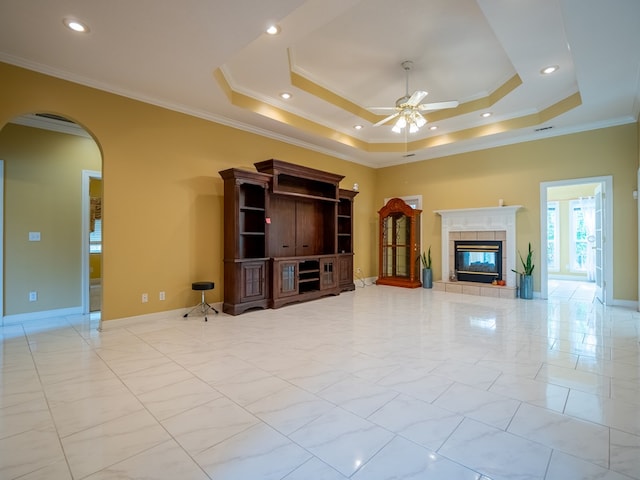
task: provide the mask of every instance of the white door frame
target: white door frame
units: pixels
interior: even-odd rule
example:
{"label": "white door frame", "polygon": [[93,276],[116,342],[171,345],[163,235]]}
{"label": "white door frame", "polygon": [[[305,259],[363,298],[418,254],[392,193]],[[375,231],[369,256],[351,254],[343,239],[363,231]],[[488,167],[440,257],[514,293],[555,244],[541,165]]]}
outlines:
{"label": "white door frame", "polygon": [[102,178],[102,174],[100,171],[82,170],[82,186],[81,191],[82,199],[81,203],[82,225],[82,244],[81,277],[82,314],[86,314],[90,313],[90,272],[89,235],[90,193],[90,178]]}
{"label": "white door frame", "polygon": [[581,178],[540,183],[540,222],[541,246],[540,261],[541,283],[540,297],[544,299],[548,298],[548,271],[546,259],[547,227],[547,189],[551,187],[558,187],[590,183],[600,183],[602,187],[604,208],[603,234],[604,254],[603,264],[604,268],[604,299],[607,304],[613,304],[613,180],[613,176],[600,176],[598,177]]}

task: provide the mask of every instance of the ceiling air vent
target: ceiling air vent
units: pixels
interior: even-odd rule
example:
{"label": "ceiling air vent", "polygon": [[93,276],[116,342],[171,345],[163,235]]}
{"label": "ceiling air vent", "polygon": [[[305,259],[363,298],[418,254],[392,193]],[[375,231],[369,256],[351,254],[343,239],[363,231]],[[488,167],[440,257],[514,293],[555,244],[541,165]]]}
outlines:
{"label": "ceiling air vent", "polygon": [[535,129],[536,132],[539,132],[549,130],[553,128],[553,126],[546,126],[548,127],[543,127]]}
{"label": "ceiling air vent", "polygon": [[404,153],[403,158],[407,158],[415,156],[415,153],[411,153],[409,154],[405,154]]}

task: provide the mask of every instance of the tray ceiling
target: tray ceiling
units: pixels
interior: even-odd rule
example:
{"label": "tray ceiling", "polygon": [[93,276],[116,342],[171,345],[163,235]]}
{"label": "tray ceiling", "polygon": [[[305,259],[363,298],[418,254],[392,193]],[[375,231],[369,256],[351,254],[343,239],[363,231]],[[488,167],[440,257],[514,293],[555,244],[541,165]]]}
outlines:
{"label": "tray ceiling", "polygon": [[[640,16],[640,2],[629,0],[606,2],[595,0],[334,0],[237,0],[233,2],[150,0],[123,2],[35,0],[3,3],[0,7],[0,61],[10,63],[293,143],[374,167],[390,165],[636,121],[640,103],[640,31],[636,24]],[[427,102],[458,100],[461,104],[455,109],[427,112],[428,124],[415,134],[393,134],[391,124],[372,126],[384,116],[368,107],[391,106],[405,93],[404,59],[415,65],[409,74],[409,91],[428,90]],[[86,23],[91,31],[80,35],[67,29],[62,19],[73,17]],[[263,31],[273,22],[282,29],[273,37]],[[544,76],[540,70],[549,65],[560,66],[556,73]],[[285,91],[293,96],[285,102],[279,95]]]}

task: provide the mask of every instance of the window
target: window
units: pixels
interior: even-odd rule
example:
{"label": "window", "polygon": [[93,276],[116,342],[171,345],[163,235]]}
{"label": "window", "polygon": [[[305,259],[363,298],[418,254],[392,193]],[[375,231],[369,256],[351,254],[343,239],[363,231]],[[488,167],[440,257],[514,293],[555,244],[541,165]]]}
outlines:
{"label": "window", "polygon": [[588,269],[588,251],[589,247],[588,242],[589,234],[588,230],[589,226],[589,216],[593,216],[594,206],[593,198],[588,199],[572,200],[570,203],[570,227],[571,231],[570,242],[570,270],[576,272],[586,272]]}
{"label": "window", "polygon": [[557,272],[560,270],[559,249],[559,204],[557,201],[547,202],[547,259],[548,271],[553,272]]}
{"label": "window", "polygon": [[94,219],[94,231],[89,233],[89,253],[92,254],[98,253],[102,253],[102,236],[101,219]]}

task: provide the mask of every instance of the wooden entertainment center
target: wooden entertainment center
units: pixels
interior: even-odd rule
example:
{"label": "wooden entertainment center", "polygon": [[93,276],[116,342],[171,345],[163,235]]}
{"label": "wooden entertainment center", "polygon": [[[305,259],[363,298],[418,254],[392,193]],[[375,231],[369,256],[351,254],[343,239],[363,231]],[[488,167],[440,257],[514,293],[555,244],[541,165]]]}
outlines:
{"label": "wooden entertainment center", "polygon": [[233,168],[219,172],[224,181],[224,295],[223,312],[236,315],[255,308],[277,308],[290,303],[306,301],[354,289],[353,276],[353,202],[357,192],[338,188],[343,176],[273,159],[254,163],[257,172]]}

